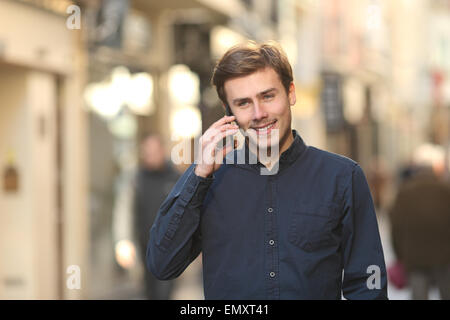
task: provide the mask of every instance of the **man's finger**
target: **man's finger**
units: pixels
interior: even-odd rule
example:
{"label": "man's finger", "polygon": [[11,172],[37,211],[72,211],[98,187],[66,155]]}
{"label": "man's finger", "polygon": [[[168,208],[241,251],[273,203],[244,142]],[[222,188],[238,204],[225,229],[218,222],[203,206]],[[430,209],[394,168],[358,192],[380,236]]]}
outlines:
{"label": "man's finger", "polygon": [[228,129],[224,131],[222,131],[213,138],[211,142],[214,146],[218,144],[217,143],[227,136],[236,134],[238,131],[238,129],[236,128],[231,128],[233,129]]}
{"label": "man's finger", "polygon": [[225,137],[229,135],[233,135],[233,134],[237,133],[238,129],[231,129],[221,132],[220,132],[212,138],[209,142],[205,144],[204,149],[203,156],[208,158],[207,159],[209,165],[210,164],[208,160],[215,157],[216,151],[216,147],[217,143],[223,139]]}
{"label": "man's finger", "polygon": [[202,141],[206,144],[205,145],[214,140],[215,136],[227,130],[231,130],[240,128],[237,125],[228,123],[230,124],[225,124],[219,127],[211,127],[204,133]]}
{"label": "man's finger", "polygon": [[228,153],[235,149],[235,143],[229,144],[231,143],[227,143],[223,148],[219,149],[216,153],[216,160],[221,161],[225,158]]}
{"label": "man's finger", "polygon": [[225,116],[214,122],[211,126],[211,128],[216,128],[228,122],[231,122],[235,120],[235,116]]}

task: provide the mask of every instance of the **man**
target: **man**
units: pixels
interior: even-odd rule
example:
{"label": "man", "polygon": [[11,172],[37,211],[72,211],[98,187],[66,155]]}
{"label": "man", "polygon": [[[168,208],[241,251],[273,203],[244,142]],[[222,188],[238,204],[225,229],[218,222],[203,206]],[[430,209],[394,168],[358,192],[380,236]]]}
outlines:
{"label": "man", "polygon": [[[137,236],[142,258],[146,257],[146,249],[148,241],[148,231],[154,221],[160,205],[167,196],[179,177],[178,172],[172,167],[171,163],[166,161],[164,149],[162,142],[159,136],[154,134],[149,134],[143,140],[141,146],[141,153],[142,165],[139,169],[136,176],[134,203],[134,219]],[[147,299],[161,300],[165,300],[169,299],[173,288],[173,282],[162,282],[155,278],[150,272],[146,270],[145,275],[145,291]]]}
{"label": "man", "polygon": [[[176,278],[202,251],[203,263],[204,291],[206,299],[341,299],[342,295],[348,299],[387,299],[387,284],[384,258],[374,209],[368,186],[361,168],[352,160],[307,146],[295,130],[291,129],[291,108],[296,101],[291,67],[284,53],[277,45],[249,43],[229,49],[216,65],[212,81],[227,113],[231,115],[218,120],[200,138],[200,160],[189,167],[160,208],[157,219],[151,229],[147,252],[147,267],[160,279]],[[232,149],[231,145],[217,151],[216,144],[224,138],[237,132],[238,128],[247,136],[244,152],[246,161],[222,165],[217,159],[223,159]],[[257,150],[257,163],[248,161]],[[239,150],[235,150],[232,159],[239,158]]]}

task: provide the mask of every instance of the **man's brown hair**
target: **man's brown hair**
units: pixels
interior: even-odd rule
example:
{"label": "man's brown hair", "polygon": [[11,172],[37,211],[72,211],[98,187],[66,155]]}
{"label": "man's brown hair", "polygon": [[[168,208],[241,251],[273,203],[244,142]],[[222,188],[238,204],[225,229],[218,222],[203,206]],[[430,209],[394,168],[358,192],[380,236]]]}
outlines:
{"label": "man's brown hair", "polygon": [[228,105],[224,88],[224,83],[228,80],[248,75],[268,67],[273,68],[279,76],[282,83],[287,93],[289,92],[289,87],[293,79],[291,66],[286,55],[281,47],[274,41],[258,44],[253,41],[248,41],[247,43],[241,44],[230,48],[217,63],[214,70],[211,82],[216,88],[219,97],[226,107]]}

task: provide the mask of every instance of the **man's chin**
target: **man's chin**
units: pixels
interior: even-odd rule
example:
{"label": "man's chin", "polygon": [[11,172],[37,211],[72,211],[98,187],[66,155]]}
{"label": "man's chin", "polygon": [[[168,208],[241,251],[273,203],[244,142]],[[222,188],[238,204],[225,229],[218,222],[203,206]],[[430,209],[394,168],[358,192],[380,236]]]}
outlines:
{"label": "man's chin", "polygon": [[260,137],[256,140],[252,138],[249,138],[249,141],[252,147],[256,147],[255,146],[260,150],[264,150],[269,149],[273,150],[275,148],[279,148],[279,140],[277,139],[272,142],[270,138],[269,139]]}
{"label": "man's chin", "polygon": [[278,129],[274,129],[268,134],[267,135],[263,134],[258,134],[253,130],[251,130],[247,131],[247,135],[248,139],[251,149],[255,149],[256,148],[262,151],[267,150],[269,151],[279,147],[280,143],[280,138]]}

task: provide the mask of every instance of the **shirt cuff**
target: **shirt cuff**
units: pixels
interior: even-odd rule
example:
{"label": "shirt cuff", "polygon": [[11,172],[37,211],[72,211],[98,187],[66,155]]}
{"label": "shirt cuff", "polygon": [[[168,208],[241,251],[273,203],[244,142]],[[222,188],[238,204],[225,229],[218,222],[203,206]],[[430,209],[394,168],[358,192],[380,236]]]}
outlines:
{"label": "shirt cuff", "polygon": [[197,206],[202,204],[205,197],[211,185],[214,180],[214,173],[212,176],[206,177],[197,176],[193,170],[187,182],[187,189],[188,193],[192,194],[191,205]]}

